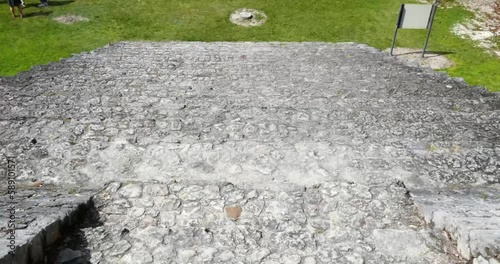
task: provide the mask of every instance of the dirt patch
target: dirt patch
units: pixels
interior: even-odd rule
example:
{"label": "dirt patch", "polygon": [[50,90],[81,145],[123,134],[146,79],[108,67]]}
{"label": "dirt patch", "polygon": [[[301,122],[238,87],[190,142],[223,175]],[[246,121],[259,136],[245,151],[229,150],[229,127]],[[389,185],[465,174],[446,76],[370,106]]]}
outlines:
{"label": "dirt patch", "polygon": [[453,26],[452,31],[455,34],[464,38],[468,38],[475,41],[478,41],[478,46],[484,48],[495,48],[496,46],[494,42],[492,42],[492,38],[496,36],[494,33],[488,30],[485,30],[483,26],[483,22],[475,19],[471,19],[462,24],[457,24]]}
{"label": "dirt patch", "polygon": [[85,22],[89,21],[89,19],[85,17],[77,15],[61,15],[63,16],[59,16],[52,19],[55,21],[64,24],[73,24],[79,22]]}
{"label": "dirt patch", "polygon": [[231,14],[229,20],[233,23],[238,25],[247,27],[254,26],[259,26],[263,24],[264,24],[267,19],[267,16],[261,11],[260,11],[253,9],[242,8],[237,10],[232,13]]}
{"label": "dirt patch", "polygon": [[494,11],[494,4],[498,4],[498,0],[458,0],[458,3],[463,6],[469,10],[474,11],[478,11],[481,13],[492,14]]}
{"label": "dirt patch", "polygon": [[[434,69],[443,69],[448,68],[454,66],[454,63],[446,58],[443,53],[435,52],[430,51],[425,54],[424,58],[421,57],[422,51],[418,49],[402,48],[394,48],[393,55],[399,59],[406,61],[406,62],[415,63],[423,67],[428,67]],[[390,49],[386,49],[385,52],[390,52]]]}
{"label": "dirt patch", "polygon": [[500,36],[500,0],[458,0],[458,4],[475,13],[475,17],[464,22],[454,25],[452,29],[453,33],[463,38],[467,38],[476,41],[478,47],[484,48],[487,51],[500,57],[500,46],[498,45]]}

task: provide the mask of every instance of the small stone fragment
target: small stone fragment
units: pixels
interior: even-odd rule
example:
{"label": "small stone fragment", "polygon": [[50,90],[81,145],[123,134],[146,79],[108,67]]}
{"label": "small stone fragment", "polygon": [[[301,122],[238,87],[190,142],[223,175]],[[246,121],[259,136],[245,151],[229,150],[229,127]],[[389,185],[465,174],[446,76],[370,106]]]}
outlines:
{"label": "small stone fragment", "polygon": [[149,263],[153,262],[153,257],[148,251],[142,250],[141,251],[137,251],[132,253],[132,259],[134,262],[135,263]]}
{"label": "small stone fragment", "polygon": [[130,198],[136,198],[140,197],[142,193],[142,189],[140,185],[136,184],[129,184],[124,186],[117,192],[120,194],[125,197]]}
{"label": "small stone fragment", "polygon": [[346,259],[350,262],[348,263],[357,264],[364,264],[364,261],[362,257],[361,256],[353,255],[348,255],[347,257],[346,255]]}
{"label": "small stone fragment", "polygon": [[241,12],[240,15],[241,18],[244,19],[251,19],[253,16],[251,12]]}
{"label": "small stone fragment", "polygon": [[144,214],[145,210],[145,208],[139,207],[133,207],[135,208],[131,208],[130,211],[129,215],[135,218],[138,217],[142,216]]}
{"label": "small stone fragment", "polygon": [[121,183],[119,182],[113,182],[111,183],[106,187],[105,192],[111,194],[115,193],[121,186]]}
{"label": "small stone fragment", "polygon": [[242,210],[243,209],[239,206],[235,206],[233,207],[225,207],[225,210],[226,214],[231,220],[236,221],[237,221],[241,214]]}
{"label": "small stone fragment", "polygon": [[169,191],[167,186],[166,185],[162,185],[154,184],[156,185],[151,184],[144,187],[144,193],[146,194],[154,197],[159,196],[167,196],[169,195]]}
{"label": "small stone fragment", "polygon": [[225,250],[227,251],[223,251],[219,256],[219,260],[225,262],[229,261],[235,258],[235,256],[233,252],[229,250]]}
{"label": "small stone fragment", "polygon": [[93,263],[100,263],[100,262],[102,259],[102,253],[100,252],[96,252],[92,251],[91,254],[90,262]]}
{"label": "small stone fragment", "polygon": [[74,134],[78,136],[83,134],[85,129],[86,128],[82,125],[77,125],[74,129]]}
{"label": "small stone fragment", "polygon": [[305,264],[316,264],[316,261],[314,257],[310,256],[308,257],[306,257],[303,261],[302,263]]}
{"label": "small stone fragment", "polygon": [[483,258],[482,256],[477,256],[479,257],[475,258],[474,257],[473,264],[489,264],[489,261]]}
{"label": "small stone fragment", "polygon": [[[298,255],[287,255],[283,256],[283,262],[289,264],[299,264],[301,260],[301,257]],[[303,263],[307,263],[305,259]]]}
{"label": "small stone fragment", "polygon": [[248,260],[251,262],[249,263],[260,263],[264,258],[268,256],[271,252],[269,249],[265,248],[260,248],[255,250],[248,256]]}
{"label": "small stone fragment", "polygon": [[110,250],[109,256],[116,256],[124,254],[126,252],[131,248],[131,246],[129,242],[125,240],[121,240],[116,243],[111,251]]}
{"label": "small stone fragment", "polygon": [[186,250],[179,250],[177,253],[178,257],[182,264],[183,263],[188,263],[189,260],[196,255],[196,251],[194,250],[188,249],[184,249]]}
{"label": "small stone fragment", "polygon": [[212,261],[213,258],[215,253],[217,252],[217,249],[215,248],[206,248],[201,251],[200,257],[203,262],[207,262]]}
{"label": "small stone fragment", "polygon": [[253,190],[249,192],[245,195],[246,200],[247,199],[252,199],[257,197],[258,195],[257,191],[255,190]]}
{"label": "small stone fragment", "polygon": [[500,264],[500,261],[496,259],[492,258],[490,259],[489,260],[489,264]]}

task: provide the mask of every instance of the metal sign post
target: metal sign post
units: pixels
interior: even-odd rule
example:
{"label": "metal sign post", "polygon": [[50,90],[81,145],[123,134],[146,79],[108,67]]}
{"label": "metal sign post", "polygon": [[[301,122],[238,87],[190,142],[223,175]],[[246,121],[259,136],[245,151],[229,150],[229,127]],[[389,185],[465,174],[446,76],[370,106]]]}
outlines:
{"label": "metal sign post", "polygon": [[436,11],[437,10],[438,0],[435,0],[433,4],[424,5],[416,4],[403,4],[401,5],[396,25],[391,47],[390,55],[392,56],[398,30],[399,29],[427,29],[427,34],[422,55],[424,57],[430,35],[431,30]]}

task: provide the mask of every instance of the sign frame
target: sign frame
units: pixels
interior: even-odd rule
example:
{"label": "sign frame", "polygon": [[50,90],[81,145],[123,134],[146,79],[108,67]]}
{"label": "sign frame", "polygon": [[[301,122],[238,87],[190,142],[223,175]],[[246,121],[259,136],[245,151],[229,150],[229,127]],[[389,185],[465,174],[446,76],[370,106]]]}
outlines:
{"label": "sign frame", "polygon": [[[426,29],[427,31],[426,37],[422,53],[422,58],[424,58],[427,47],[434,19],[437,9],[438,5],[438,1],[436,0],[432,5],[429,16],[427,21],[427,25],[425,28],[415,27],[408,27],[411,28],[422,29]],[[410,6],[414,4],[401,4],[396,24],[391,46],[390,55],[393,56],[393,50],[394,48],[397,35],[398,29],[402,28],[406,28],[404,27],[404,23],[406,8],[405,8],[407,5]]]}

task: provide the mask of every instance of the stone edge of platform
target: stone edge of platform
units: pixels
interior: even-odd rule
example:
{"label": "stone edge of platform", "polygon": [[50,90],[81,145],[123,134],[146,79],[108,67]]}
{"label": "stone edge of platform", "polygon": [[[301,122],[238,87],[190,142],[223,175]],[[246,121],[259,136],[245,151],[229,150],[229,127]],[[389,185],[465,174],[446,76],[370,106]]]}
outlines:
{"label": "stone edge of platform", "polygon": [[[496,235],[500,240],[500,221],[497,229],[490,226],[488,232],[490,236],[485,238],[481,241],[480,233],[473,242],[470,237],[471,231],[485,231],[483,230],[475,230],[474,225],[483,223],[474,217],[468,222],[464,223],[462,218],[456,216],[457,211],[462,211],[480,215],[490,207],[500,204],[500,185],[498,186],[478,186],[455,190],[410,190],[410,196],[417,209],[419,214],[434,234],[442,239],[449,254],[459,256],[473,264],[500,264],[500,255],[495,255],[495,250],[489,240]],[[470,204],[464,204],[460,202],[464,199],[473,202]],[[492,217],[500,219],[500,216],[492,216]],[[464,237],[464,232],[468,234]]]}
{"label": "stone edge of platform", "polygon": [[[86,196],[86,202],[77,204],[74,208],[67,211],[62,219],[59,217],[52,221],[47,221],[45,226],[38,227],[39,231],[35,234],[30,236],[15,247],[14,254],[11,254],[2,252],[0,259],[0,264],[10,264],[14,263],[18,264],[41,263],[45,263],[47,256],[45,251],[63,238],[66,231],[76,227],[81,221],[81,216],[85,214],[91,208],[93,208],[93,194],[87,193]],[[46,215],[45,218],[49,218]]]}

